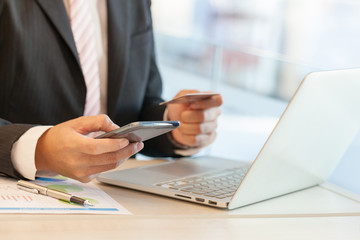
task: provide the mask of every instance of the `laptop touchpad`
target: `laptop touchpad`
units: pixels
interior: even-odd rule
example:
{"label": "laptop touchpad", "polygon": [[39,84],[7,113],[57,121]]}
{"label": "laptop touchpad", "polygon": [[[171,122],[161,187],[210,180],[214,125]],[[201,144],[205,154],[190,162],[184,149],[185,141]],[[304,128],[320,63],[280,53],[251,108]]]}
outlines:
{"label": "laptop touchpad", "polygon": [[212,171],[217,169],[213,168],[212,168],[200,165],[192,164],[186,162],[182,162],[178,161],[180,162],[176,162],[165,164],[154,166],[146,167],[142,170],[146,170],[174,176],[179,177],[183,177],[207,172]]}

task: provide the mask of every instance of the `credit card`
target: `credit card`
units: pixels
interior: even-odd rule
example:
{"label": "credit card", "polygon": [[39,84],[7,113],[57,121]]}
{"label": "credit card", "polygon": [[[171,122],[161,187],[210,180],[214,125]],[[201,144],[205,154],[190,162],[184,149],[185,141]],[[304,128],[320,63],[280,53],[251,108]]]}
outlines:
{"label": "credit card", "polygon": [[178,103],[190,103],[207,99],[207,98],[211,98],[213,96],[221,95],[218,93],[190,93],[171,99],[171,100],[160,103],[159,105],[171,104]]}

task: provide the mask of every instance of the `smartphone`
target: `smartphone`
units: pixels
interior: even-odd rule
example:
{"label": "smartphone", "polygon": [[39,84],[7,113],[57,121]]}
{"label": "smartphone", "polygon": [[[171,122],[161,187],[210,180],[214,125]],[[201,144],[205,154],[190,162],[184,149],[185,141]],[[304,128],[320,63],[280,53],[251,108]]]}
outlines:
{"label": "smartphone", "polygon": [[131,142],[136,142],[145,141],[173,130],[180,126],[180,122],[176,121],[144,121],[140,122],[134,122],[126,125],[110,132],[108,132],[96,137],[97,139],[104,138],[127,138]]}

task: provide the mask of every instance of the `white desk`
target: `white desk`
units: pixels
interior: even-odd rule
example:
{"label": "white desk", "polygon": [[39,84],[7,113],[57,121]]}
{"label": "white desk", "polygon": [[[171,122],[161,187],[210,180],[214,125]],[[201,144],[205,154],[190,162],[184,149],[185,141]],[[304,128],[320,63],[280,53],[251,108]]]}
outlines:
{"label": "white desk", "polygon": [[[8,214],[0,215],[0,225],[1,239],[139,239],[255,239],[335,239],[358,240],[360,236],[360,200],[357,196],[347,197],[320,187],[310,189],[231,211],[213,208],[187,202],[102,184],[94,181],[105,191],[135,215],[113,215],[109,216],[99,215],[13,215]],[[125,168],[162,162],[161,160],[143,161],[130,160],[120,167]]]}

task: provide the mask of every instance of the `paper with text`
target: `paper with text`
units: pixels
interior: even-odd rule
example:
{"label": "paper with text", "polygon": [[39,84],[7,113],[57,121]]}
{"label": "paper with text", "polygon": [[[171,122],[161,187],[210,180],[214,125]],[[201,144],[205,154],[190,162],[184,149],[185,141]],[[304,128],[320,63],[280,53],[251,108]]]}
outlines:
{"label": "paper with text", "polygon": [[88,200],[95,206],[91,207],[86,207],[76,204],[70,203],[47,196],[32,193],[18,189],[16,183],[18,182],[14,179],[4,177],[0,177],[0,213],[34,213],[59,214],[131,214],[130,212],[94,184],[90,183],[85,184],[71,179],[60,176],[49,178],[39,178],[31,182],[57,190],[69,193]]}

